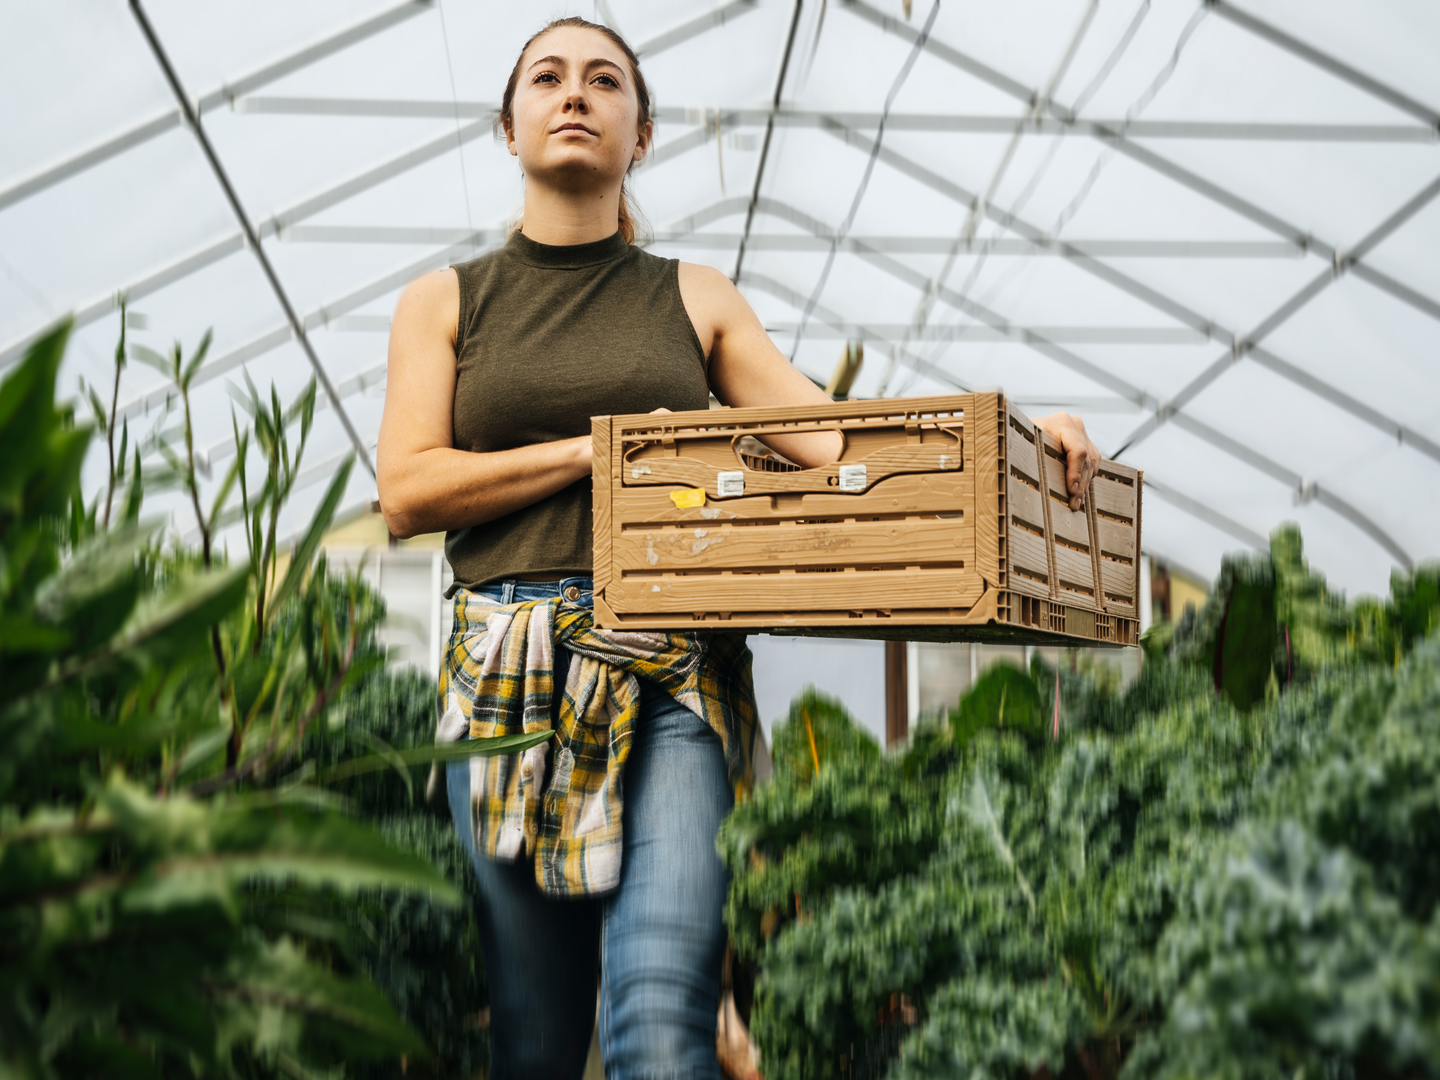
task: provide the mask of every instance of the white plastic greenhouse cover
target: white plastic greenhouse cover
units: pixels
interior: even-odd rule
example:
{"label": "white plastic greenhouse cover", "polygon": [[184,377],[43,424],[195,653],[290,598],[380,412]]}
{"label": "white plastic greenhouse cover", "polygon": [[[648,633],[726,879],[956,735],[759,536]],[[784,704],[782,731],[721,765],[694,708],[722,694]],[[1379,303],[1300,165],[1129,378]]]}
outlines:
{"label": "white plastic greenhouse cover", "polygon": [[[637,47],[657,104],[657,150],[633,179],[658,254],[712,264],[734,276],[786,355],[823,383],[847,338],[863,338],[868,356],[854,395],[922,395],[1000,386],[1034,416],[1056,408],[1081,413],[1100,446],[1147,472],[1144,541],[1150,553],[1208,577],[1226,550],[1260,545],[1281,520],[1300,522],[1312,563],[1347,590],[1384,591],[1389,571],[1440,552],[1440,6],[1429,0],[1211,0],[945,0],[734,0],[603,0],[581,4],[236,0],[7,0],[0,15],[0,372],[46,327],[71,312],[78,326],[63,373],[65,394],[89,384],[109,394],[120,292],[129,294],[132,342],[191,350],[209,326],[215,343],[197,379],[198,452],[213,485],[232,451],[229,385],[274,386],[288,400],[319,370],[325,390],[289,528],[304,524],[339,461],[358,445],[372,462],[385,385],[386,328],[399,290],[412,277],[495,246],[523,198],[518,166],[490,134],[497,101],[521,43],[549,17],[577,13],[615,26]],[[133,433],[175,423],[160,374],[132,363],[119,391]],[[356,508],[375,498],[372,474],[357,466],[342,506]],[[103,455],[91,454],[86,491],[103,485]]]}

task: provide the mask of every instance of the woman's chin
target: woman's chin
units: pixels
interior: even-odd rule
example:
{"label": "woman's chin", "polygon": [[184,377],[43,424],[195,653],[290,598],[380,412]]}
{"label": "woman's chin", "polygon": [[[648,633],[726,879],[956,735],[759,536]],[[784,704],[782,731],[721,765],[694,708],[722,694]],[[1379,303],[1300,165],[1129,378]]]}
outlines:
{"label": "woman's chin", "polygon": [[624,180],[626,162],[618,163],[608,160],[584,147],[556,148],[539,162],[530,164],[521,163],[527,179],[547,185],[572,191],[598,189],[616,186]]}

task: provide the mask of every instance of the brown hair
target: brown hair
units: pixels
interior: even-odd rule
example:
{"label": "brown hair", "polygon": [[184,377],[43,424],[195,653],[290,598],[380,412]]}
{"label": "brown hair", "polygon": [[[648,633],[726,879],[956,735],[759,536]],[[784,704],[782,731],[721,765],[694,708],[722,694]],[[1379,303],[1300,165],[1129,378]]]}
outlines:
{"label": "brown hair", "polygon": [[[500,112],[495,124],[496,137],[506,136],[513,129],[513,101],[525,52],[539,37],[554,29],[572,27],[597,31],[612,41],[624,54],[629,66],[638,101],[637,131],[643,129],[651,122],[651,102],[647,84],[640,70],[638,57],[625,40],[610,27],[594,23],[578,16],[572,16],[551,21],[529,38],[523,47],[505,86]],[[631,208],[628,196],[628,168],[619,199],[619,230],[626,243],[634,244],[638,214]]]}

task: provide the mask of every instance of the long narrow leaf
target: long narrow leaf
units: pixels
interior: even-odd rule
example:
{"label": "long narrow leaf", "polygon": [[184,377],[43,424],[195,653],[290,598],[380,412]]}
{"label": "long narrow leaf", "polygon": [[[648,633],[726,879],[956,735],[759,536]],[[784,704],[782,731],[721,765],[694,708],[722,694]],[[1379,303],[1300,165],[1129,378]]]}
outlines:
{"label": "long narrow leaf", "polygon": [[388,742],[373,733],[361,731],[358,736],[376,752],[376,756],[382,757],[390,763],[406,787],[407,799],[413,802],[413,782],[407,762]]}
{"label": "long narrow leaf", "polygon": [[125,654],[138,654],[142,650],[172,643],[182,645],[200,631],[215,623],[244,599],[248,578],[247,570],[218,569],[187,577],[157,599],[141,604],[121,632],[103,646],[60,666],[48,682],[52,685],[72,679],[98,665]]}
{"label": "long narrow leaf", "polygon": [[107,411],[97,392],[93,386],[86,386],[87,397],[96,421],[97,428],[102,434],[107,432]]}
{"label": "long narrow leaf", "polygon": [[217,522],[225,511],[227,501],[245,465],[244,444],[237,448],[236,455],[222,482],[218,491],[214,498],[208,521],[208,527],[212,534],[216,528]]}
{"label": "long narrow leaf", "polygon": [[554,731],[541,731],[490,738],[474,739],[448,744],[393,751],[389,754],[375,754],[349,760],[317,772],[314,778],[318,783],[330,783],[360,775],[394,767],[397,759],[408,767],[480,757],[519,753],[545,742],[553,736]]}
{"label": "long narrow leaf", "polygon": [[170,360],[145,345],[136,343],[130,346],[130,354],[131,358],[149,366],[168,378],[173,375],[172,365]]}
{"label": "long narrow leaf", "polygon": [[208,353],[212,339],[212,331],[207,329],[200,342],[194,354],[177,380],[183,388],[188,389],[194,376],[199,369]]}
{"label": "long narrow leaf", "polygon": [[308,570],[344,494],[354,462],[354,455],[350,454],[337,470],[328,490],[317,508],[305,535],[295,550],[287,571],[270,603],[271,610],[278,610],[298,587]]}
{"label": "long narrow leaf", "polygon": [[134,449],[133,465],[130,474],[129,486],[127,487],[123,520],[128,523],[138,521],[144,497],[144,483],[142,471],[140,446],[136,445]]}

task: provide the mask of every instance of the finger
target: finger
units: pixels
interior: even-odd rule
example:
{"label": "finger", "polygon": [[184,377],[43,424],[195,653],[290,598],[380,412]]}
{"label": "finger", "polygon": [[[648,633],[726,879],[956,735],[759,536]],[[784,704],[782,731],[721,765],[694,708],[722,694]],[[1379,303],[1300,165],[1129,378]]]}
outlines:
{"label": "finger", "polygon": [[1085,496],[1095,470],[1095,463],[1094,445],[1081,435],[1067,454],[1067,482],[1071,510],[1077,511],[1083,508]]}
{"label": "finger", "polygon": [[1099,447],[1087,435],[1088,453],[1087,463],[1088,471],[1085,488],[1087,491],[1098,473],[1102,457]]}
{"label": "finger", "polygon": [[673,411],[665,407],[660,407],[650,411],[651,416],[652,415],[656,414],[669,413]]}

